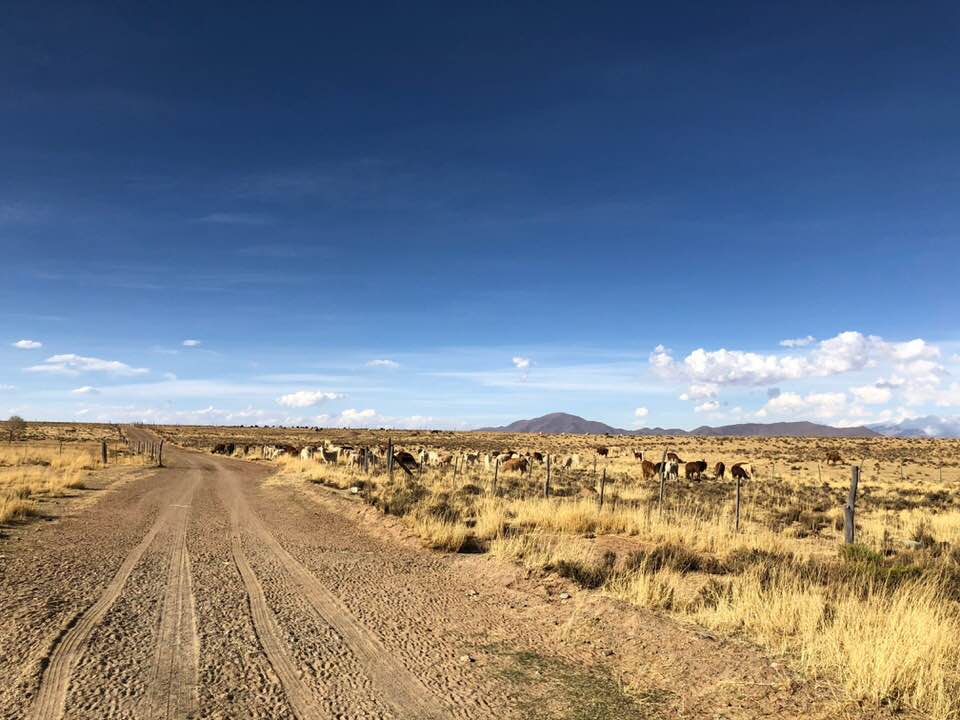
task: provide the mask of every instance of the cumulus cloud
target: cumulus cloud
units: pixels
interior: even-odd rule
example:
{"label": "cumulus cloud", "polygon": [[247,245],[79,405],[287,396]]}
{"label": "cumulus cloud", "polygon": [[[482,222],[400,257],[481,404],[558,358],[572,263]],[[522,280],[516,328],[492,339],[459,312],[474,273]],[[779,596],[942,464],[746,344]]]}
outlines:
{"label": "cumulus cloud", "polygon": [[38,349],[43,347],[43,343],[41,342],[29,339],[22,339],[13,343],[12,342],[12,346],[18,349],[30,350],[31,349]]}
{"label": "cumulus cloud", "polygon": [[694,407],[694,411],[699,413],[702,412],[711,412],[717,410],[720,406],[719,402],[715,401],[708,401]]}
{"label": "cumulus cloud", "polygon": [[395,361],[388,359],[372,359],[365,364],[370,367],[381,367],[385,368],[394,369],[399,367],[399,363]]}
{"label": "cumulus cloud", "polygon": [[342,398],[342,394],[331,392],[315,390],[301,390],[296,392],[280,396],[277,400],[278,404],[288,407],[299,408],[314,406],[325,402]]}
{"label": "cumulus cloud", "polygon": [[197,339],[186,339],[182,341],[182,346],[185,347],[192,348],[201,346],[202,342]]}
{"label": "cumulus cloud", "polygon": [[646,418],[649,414],[648,408],[644,407],[639,407],[635,409],[634,414],[635,418],[639,419]]}
{"label": "cumulus cloud", "polygon": [[700,400],[714,398],[719,394],[719,386],[714,383],[695,383],[690,385],[687,391],[679,396],[681,400]]}
{"label": "cumulus cloud", "polygon": [[80,395],[84,395],[99,394],[99,391],[95,387],[89,386],[83,386],[75,389],[70,392],[73,394]]}
{"label": "cumulus cloud", "polygon": [[892,393],[890,388],[881,386],[878,384],[850,388],[851,395],[859,401],[865,404],[885,404],[891,399]]}
{"label": "cumulus cloud", "polygon": [[859,409],[850,407],[845,393],[837,392],[810,393],[804,396],[794,392],[782,392],[778,397],[772,398],[755,414],[759,417],[806,417],[811,416],[821,419],[831,419],[846,413],[862,414]]}
{"label": "cumulus cloud", "polygon": [[423,429],[434,427],[437,423],[433,417],[417,415],[395,417],[382,415],[372,408],[362,410],[350,408],[334,415],[321,415],[316,417],[315,421],[322,426],[352,428],[389,427],[400,429]]}
{"label": "cumulus cloud", "polygon": [[888,342],[877,336],[867,336],[859,332],[847,331],[818,343],[804,355],[765,354],[736,350],[721,349],[712,351],[698,348],[679,361],[674,358],[669,350],[660,345],[650,354],[649,361],[654,372],[664,378],[720,385],[765,385],[792,380],[832,376],[876,366],[881,361],[892,363],[902,373],[915,377],[931,377],[942,372],[942,366],[937,361],[941,351],[920,338],[905,342]]}
{"label": "cumulus cloud", "polygon": [[780,346],[791,348],[808,346],[817,340],[811,335],[799,338],[787,339],[782,340],[779,342]]}
{"label": "cumulus cloud", "polygon": [[150,371],[146,368],[136,368],[122,362],[72,354],[62,354],[49,357],[40,364],[25,368],[26,372],[57,374],[74,376],[84,372],[102,372],[120,376],[131,376],[145,374]]}

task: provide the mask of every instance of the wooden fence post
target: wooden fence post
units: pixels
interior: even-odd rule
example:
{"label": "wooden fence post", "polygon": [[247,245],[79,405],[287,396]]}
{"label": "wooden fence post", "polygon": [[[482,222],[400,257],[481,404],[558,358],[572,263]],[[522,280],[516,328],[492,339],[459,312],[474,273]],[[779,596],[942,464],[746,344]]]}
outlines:
{"label": "wooden fence post", "polygon": [[741,512],[741,478],[738,472],[736,479],[735,509],[735,531],[739,533]]}
{"label": "wooden fence post", "polygon": [[163,466],[163,449],[164,441],[162,438],[159,445],[158,456],[158,466],[162,468]]}
{"label": "wooden fence post", "polygon": [[604,499],[606,479],[606,467],[603,468],[602,476],[600,482],[599,494],[598,498],[599,508],[602,510]]}
{"label": "wooden fence post", "polygon": [[106,441],[101,441],[101,457],[103,465],[106,465],[108,460],[107,446]]}
{"label": "wooden fence post", "polygon": [[844,542],[849,545],[855,543],[855,509],[860,471],[860,467],[856,465],[851,466],[851,477],[850,486],[847,503],[844,509]]}
{"label": "wooden fence post", "polygon": [[491,494],[495,495],[497,490],[498,474],[499,467],[500,461],[498,456],[495,460],[495,466],[493,478],[492,483],[492,490]]}
{"label": "wooden fence post", "polygon": [[661,510],[661,512],[664,499],[665,483],[666,459],[667,453],[666,449],[663,454],[663,458],[661,463],[660,476],[659,495],[658,504]]}
{"label": "wooden fence post", "polygon": [[547,454],[546,459],[546,473],[544,481],[543,492],[545,498],[549,497],[550,493],[550,485],[551,465],[550,456],[551,455]]}
{"label": "wooden fence post", "polygon": [[394,464],[392,439],[388,437],[387,454],[387,462],[388,478],[391,483],[393,479],[393,466]]}

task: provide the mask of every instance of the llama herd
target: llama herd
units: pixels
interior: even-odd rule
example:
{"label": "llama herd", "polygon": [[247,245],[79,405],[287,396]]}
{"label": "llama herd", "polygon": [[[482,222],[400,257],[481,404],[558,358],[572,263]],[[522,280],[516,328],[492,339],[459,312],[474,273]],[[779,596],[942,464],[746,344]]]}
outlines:
{"label": "llama herd", "polygon": [[[676,452],[665,452],[662,461],[655,463],[645,459],[643,451],[626,448],[593,447],[591,451],[554,454],[528,449],[514,450],[510,449],[483,451],[468,449],[454,450],[421,446],[406,448],[385,444],[358,445],[340,444],[328,440],[300,447],[285,444],[253,445],[221,443],[212,448],[212,453],[240,457],[257,457],[270,460],[286,455],[317,463],[355,467],[366,470],[387,465],[388,454],[392,448],[394,464],[410,473],[421,468],[454,469],[482,468],[488,472],[527,474],[534,468],[550,465],[554,471],[581,469],[597,459],[630,458],[640,463],[643,479],[653,479],[663,475],[665,479],[678,480],[682,474],[687,479],[699,481],[708,478],[708,464],[703,460],[684,462]],[[749,479],[753,473],[751,464],[740,462],[729,467],[730,476],[735,479]],[[727,476],[728,468],[723,462],[717,462],[712,469],[712,478],[722,480]]]}

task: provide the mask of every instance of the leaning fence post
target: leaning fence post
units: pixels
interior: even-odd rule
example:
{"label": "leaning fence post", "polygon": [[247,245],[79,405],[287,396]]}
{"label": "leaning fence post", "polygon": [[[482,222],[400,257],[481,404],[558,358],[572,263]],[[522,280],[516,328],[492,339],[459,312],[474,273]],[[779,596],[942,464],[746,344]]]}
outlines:
{"label": "leaning fence post", "polygon": [[604,497],[606,480],[606,468],[604,466],[600,482],[599,495],[598,497],[599,509],[602,509],[604,501]]}
{"label": "leaning fence post", "polygon": [[387,452],[387,462],[388,478],[392,483],[393,475],[393,467],[394,463],[392,439],[388,439]]}
{"label": "leaning fence post", "polygon": [[107,447],[106,441],[101,441],[101,457],[103,465],[106,465],[108,460]]}
{"label": "leaning fence post", "polygon": [[844,540],[845,544],[853,544],[855,540],[855,505],[857,497],[857,492],[860,473],[860,467],[856,465],[851,467],[851,477],[850,486],[847,503],[844,509]]}

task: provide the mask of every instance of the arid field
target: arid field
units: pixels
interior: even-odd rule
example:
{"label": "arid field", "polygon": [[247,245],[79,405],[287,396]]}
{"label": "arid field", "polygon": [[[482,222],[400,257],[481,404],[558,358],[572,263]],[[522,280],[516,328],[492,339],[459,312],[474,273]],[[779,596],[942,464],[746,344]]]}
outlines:
{"label": "arid field", "polygon": [[[957,440],[543,436],[463,433],[158,428],[177,443],[211,449],[221,442],[255,446],[234,454],[256,456],[259,445],[385,447],[388,441],[416,456],[422,449],[439,450],[446,466],[416,468],[414,478],[395,468],[392,482],[382,466],[365,470],[286,454],[276,458],[284,478],[354,489],[376,508],[402,517],[425,544],[436,549],[482,551],[536,570],[564,575],[583,588],[755,642],[810,676],[833,678],[855,699],[896,708],[914,708],[936,718],[956,717],[960,710],[960,516],[956,492],[960,481],[960,444]],[[685,460],[706,460],[706,479],[669,481],[661,506],[658,480],[643,480],[635,450],[656,461],[671,450]],[[532,461],[526,473],[496,472],[482,462],[484,453],[506,450],[552,456],[549,497],[545,498],[546,462]],[[753,476],[742,487],[740,532],[734,529],[735,482],[711,477],[716,462],[749,464]],[[843,516],[853,463],[861,467],[854,546],[843,546]],[[577,456],[577,467],[563,470],[564,458]],[[604,507],[599,506],[599,484],[605,476]],[[844,462],[826,462],[829,451],[838,452]]]}
{"label": "arid field", "polygon": [[[440,432],[43,424],[31,423],[22,441],[0,444],[0,666],[0,717],[538,717],[549,718],[960,717],[960,506],[960,442],[931,440],[554,436]],[[701,479],[667,479],[643,476],[639,456],[658,462],[668,452],[709,465]],[[843,543],[843,516],[853,463],[861,467],[854,545]],[[750,470],[742,483],[739,531],[735,526],[735,462]],[[728,467],[723,480],[713,476],[717,461]],[[164,439],[164,469],[154,451]]]}

